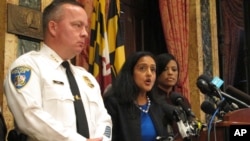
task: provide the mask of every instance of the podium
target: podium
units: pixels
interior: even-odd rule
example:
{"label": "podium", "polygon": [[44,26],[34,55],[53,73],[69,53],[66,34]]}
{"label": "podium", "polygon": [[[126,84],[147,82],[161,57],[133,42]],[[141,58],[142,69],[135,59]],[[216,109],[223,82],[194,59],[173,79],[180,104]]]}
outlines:
{"label": "podium", "polygon": [[[224,115],[223,120],[212,125],[213,127],[211,128],[210,135],[210,139],[209,141],[229,141],[230,136],[229,129],[230,125],[250,125],[250,108],[245,108],[237,110],[227,113],[228,114]],[[201,131],[200,136],[196,137],[194,137],[190,140],[195,141],[208,141],[208,135],[207,129],[203,131]]]}

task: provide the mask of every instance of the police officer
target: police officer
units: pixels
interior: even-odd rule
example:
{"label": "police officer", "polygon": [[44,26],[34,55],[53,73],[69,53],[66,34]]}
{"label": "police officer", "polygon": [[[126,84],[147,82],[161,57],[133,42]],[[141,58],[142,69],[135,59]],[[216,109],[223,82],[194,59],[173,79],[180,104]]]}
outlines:
{"label": "police officer", "polygon": [[[44,41],[41,45],[40,52],[32,51],[25,54],[16,59],[10,67],[9,71],[5,80],[4,87],[8,105],[14,117],[18,131],[27,135],[29,141],[103,141],[107,141],[111,140],[112,123],[111,119],[104,106],[99,86],[94,77],[83,68],[72,65],[69,60],[81,52],[85,44],[85,40],[88,35],[86,31],[88,27],[87,15],[81,4],[71,0],[61,0],[59,1],[54,1],[44,10],[43,17]],[[84,106],[89,130],[89,138],[81,135],[77,132],[76,121],[76,117],[74,105],[75,100],[71,92],[70,85],[64,67],[61,65],[63,61],[68,61],[72,72],[76,80],[80,92],[80,96]]]}

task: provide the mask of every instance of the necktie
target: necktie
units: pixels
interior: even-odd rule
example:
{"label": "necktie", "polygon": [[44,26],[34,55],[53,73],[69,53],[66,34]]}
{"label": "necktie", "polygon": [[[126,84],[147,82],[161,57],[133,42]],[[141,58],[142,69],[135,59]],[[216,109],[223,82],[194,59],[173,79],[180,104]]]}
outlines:
{"label": "necktie", "polygon": [[74,97],[74,104],[77,121],[77,129],[78,133],[82,135],[87,138],[89,138],[89,132],[88,125],[86,117],[85,112],[81,98],[78,86],[77,85],[76,81],[70,69],[70,67],[68,61],[64,61],[62,64],[63,67],[66,68],[66,72],[70,86],[71,91]]}

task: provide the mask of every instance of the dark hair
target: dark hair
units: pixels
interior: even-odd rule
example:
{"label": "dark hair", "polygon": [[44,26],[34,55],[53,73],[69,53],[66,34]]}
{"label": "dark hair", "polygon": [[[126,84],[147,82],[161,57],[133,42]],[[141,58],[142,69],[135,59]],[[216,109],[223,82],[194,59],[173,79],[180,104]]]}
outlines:
{"label": "dark hair", "polygon": [[69,4],[77,6],[84,8],[80,3],[75,1],[76,0],[54,0],[44,9],[43,14],[42,20],[43,24],[43,32],[45,33],[47,29],[48,24],[50,20],[60,20],[58,19],[62,17],[61,16],[62,12],[60,11],[62,7],[62,5],[67,4]]}
{"label": "dark hair", "polygon": [[145,56],[149,56],[153,58],[155,62],[155,58],[153,54],[149,52],[143,51],[139,51],[141,52],[136,52],[132,54],[127,58],[122,67],[118,75],[112,85],[111,93],[115,95],[120,102],[125,104],[129,104],[133,103],[136,98],[138,97],[139,93],[139,88],[135,83],[133,75],[134,69],[135,66],[139,59]]}
{"label": "dark hair", "polygon": [[179,72],[179,65],[176,59],[172,54],[167,53],[163,53],[157,56],[156,57],[156,75],[158,76],[164,71],[167,64],[172,60],[174,60],[177,64],[177,68]]}

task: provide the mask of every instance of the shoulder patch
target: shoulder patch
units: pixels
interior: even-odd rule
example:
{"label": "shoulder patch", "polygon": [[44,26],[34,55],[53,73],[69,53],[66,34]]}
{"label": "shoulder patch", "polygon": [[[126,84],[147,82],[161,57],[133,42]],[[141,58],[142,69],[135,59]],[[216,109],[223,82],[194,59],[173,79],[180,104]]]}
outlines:
{"label": "shoulder patch", "polygon": [[25,86],[29,80],[31,75],[31,69],[29,67],[25,66],[19,66],[15,68],[11,71],[11,80],[14,86],[18,89],[19,89]]}

